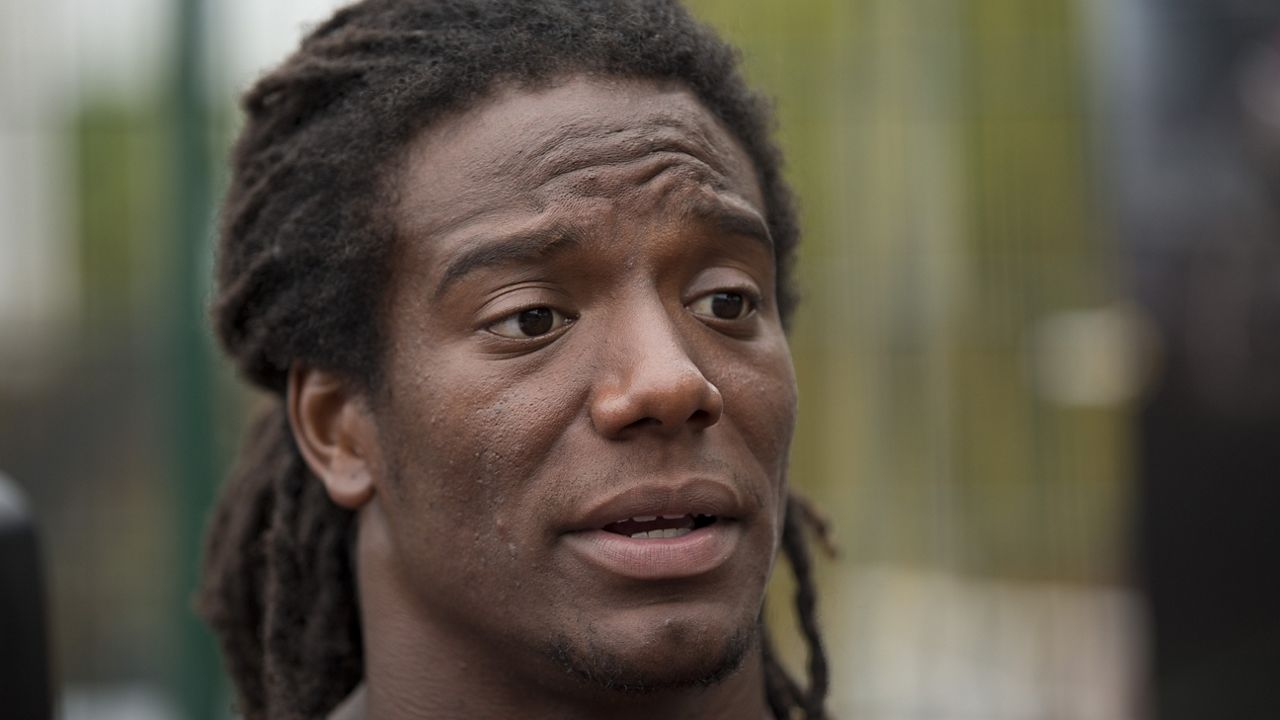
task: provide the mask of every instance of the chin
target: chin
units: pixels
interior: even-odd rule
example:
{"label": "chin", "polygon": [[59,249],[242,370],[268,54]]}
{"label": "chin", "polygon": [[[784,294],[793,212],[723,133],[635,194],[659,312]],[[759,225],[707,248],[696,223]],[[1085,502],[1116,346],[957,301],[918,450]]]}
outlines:
{"label": "chin", "polygon": [[566,672],[591,685],[619,693],[644,694],[714,685],[735,673],[758,641],[760,630],[758,621],[753,619],[734,628],[709,628],[706,624],[667,617],[639,633],[605,632],[603,628],[593,627],[582,636],[574,638],[564,636],[551,643],[549,654]]}

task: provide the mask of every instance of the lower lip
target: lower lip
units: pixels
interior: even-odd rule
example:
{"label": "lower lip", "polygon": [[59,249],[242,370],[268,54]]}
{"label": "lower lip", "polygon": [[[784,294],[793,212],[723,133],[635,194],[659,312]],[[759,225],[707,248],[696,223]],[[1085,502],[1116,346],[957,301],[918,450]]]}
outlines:
{"label": "lower lip", "polygon": [[672,538],[636,539],[602,530],[578,531],[565,536],[571,548],[587,561],[611,573],[638,580],[652,580],[690,577],[708,573],[721,565],[732,555],[741,534],[738,522],[721,521],[681,536]]}

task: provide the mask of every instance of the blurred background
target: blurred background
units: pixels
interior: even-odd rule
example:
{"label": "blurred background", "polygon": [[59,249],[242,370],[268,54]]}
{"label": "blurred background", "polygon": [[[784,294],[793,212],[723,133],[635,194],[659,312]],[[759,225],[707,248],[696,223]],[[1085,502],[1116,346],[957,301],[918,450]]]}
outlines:
{"label": "blurred background", "polygon": [[[792,481],[831,518],[839,555],[819,560],[824,627],[833,667],[831,709],[840,719],[963,719],[1271,718],[1280,713],[1280,522],[1280,5],[1271,0],[693,0],[692,7],[742,48],[749,76],[776,98],[782,139],[807,228],[798,272],[805,299],[792,336],[802,402]],[[213,219],[238,118],[234,98],[339,3],[332,0],[0,0],[0,472],[14,479],[38,525],[41,578],[4,579],[0,610],[43,587],[52,704],[60,718],[199,719],[228,718],[229,695],[211,639],[189,611],[204,517],[237,443],[249,398],[214,351],[204,325]],[[787,660],[801,668],[804,649],[791,634],[790,579],[781,565],[768,609]]]}

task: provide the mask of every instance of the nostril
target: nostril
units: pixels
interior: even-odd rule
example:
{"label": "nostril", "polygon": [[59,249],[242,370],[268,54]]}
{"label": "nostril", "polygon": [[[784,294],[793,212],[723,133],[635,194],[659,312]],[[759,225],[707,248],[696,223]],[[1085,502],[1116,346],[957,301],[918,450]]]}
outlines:
{"label": "nostril", "polygon": [[[700,409],[693,412],[687,419],[687,423],[701,428],[710,426],[715,422],[713,416],[709,412]],[[652,417],[644,417],[630,423],[626,429],[635,429],[661,427],[665,424],[660,419]]]}
{"label": "nostril", "polygon": [[627,425],[625,429],[636,429],[649,427],[660,426],[661,422],[655,418],[651,417],[643,417]]}

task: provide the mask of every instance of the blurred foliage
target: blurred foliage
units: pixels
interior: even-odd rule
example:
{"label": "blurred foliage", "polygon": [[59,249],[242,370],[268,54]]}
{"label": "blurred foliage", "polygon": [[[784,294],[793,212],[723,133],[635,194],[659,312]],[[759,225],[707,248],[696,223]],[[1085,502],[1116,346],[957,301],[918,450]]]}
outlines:
{"label": "blurred foliage", "polygon": [[776,98],[782,141],[806,226],[798,274],[804,301],[792,339],[803,399],[791,476],[835,518],[846,557],[859,562],[904,562],[1000,576],[1094,580],[1118,578],[1117,547],[1127,468],[1124,408],[1067,408],[1051,404],[1036,394],[1028,354],[1036,325],[1054,312],[1104,305],[1114,300],[1105,246],[1092,215],[1079,24],[1074,2],[890,0],[810,1],[747,7],[729,0],[700,0],[693,7],[741,46],[750,77]]}
{"label": "blurred foliage", "polygon": [[65,141],[76,169],[76,185],[65,189],[65,211],[75,217],[80,303],[77,326],[53,366],[56,374],[44,385],[0,396],[0,460],[28,491],[39,518],[48,561],[55,677],[85,683],[118,682],[153,675],[167,653],[166,627],[155,620],[169,613],[169,588],[155,579],[169,577],[180,559],[163,539],[173,534],[170,498],[164,483],[163,398],[153,382],[164,366],[158,351],[164,338],[156,323],[160,284],[169,255],[165,233],[164,122],[154,107],[129,107],[87,96],[68,125]]}
{"label": "blurred foliage", "polygon": [[118,324],[154,311],[167,267],[172,264],[173,244],[166,241],[172,203],[171,183],[167,182],[167,120],[156,107],[130,107],[90,97],[83,103],[74,124],[78,184],[73,197],[77,200],[79,274],[83,304],[81,314],[83,328],[90,332],[105,331],[118,332]]}

